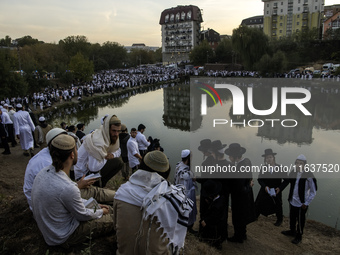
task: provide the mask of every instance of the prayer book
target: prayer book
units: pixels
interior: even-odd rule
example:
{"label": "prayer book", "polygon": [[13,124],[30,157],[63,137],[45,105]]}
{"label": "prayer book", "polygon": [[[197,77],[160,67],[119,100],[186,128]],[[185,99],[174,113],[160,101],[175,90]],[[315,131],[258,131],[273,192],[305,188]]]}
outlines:
{"label": "prayer book", "polygon": [[96,179],[101,177],[100,173],[99,172],[95,174],[93,173],[86,176],[85,176],[84,180],[92,179]]}

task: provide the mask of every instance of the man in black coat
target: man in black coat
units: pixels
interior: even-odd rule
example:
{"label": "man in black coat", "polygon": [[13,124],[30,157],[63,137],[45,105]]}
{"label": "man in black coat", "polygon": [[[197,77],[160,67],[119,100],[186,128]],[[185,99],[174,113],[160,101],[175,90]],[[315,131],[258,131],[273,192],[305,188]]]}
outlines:
{"label": "man in black coat", "polygon": [[[239,176],[234,176],[234,179],[230,180],[231,197],[232,220],[234,227],[234,236],[226,240],[233,242],[243,243],[243,241],[247,239],[246,232],[246,225],[254,221],[255,221],[255,207],[254,203],[252,185],[253,187],[252,172],[246,172],[248,173],[243,173]],[[244,158],[243,155],[246,151],[246,149],[242,147],[237,143],[231,143],[224,153],[228,155],[232,165],[236,167],[236,173],[241,173],[241,169],[248,167],[251,167],[251,162],[248,158]]]}
{"label": "man in black coat", "polygon": [[277,218],[276,222],[273,224],[276,226],[281,226],[283,219],[282,196],[282,192],[285,187],[284,181],[288,176],[280,170],[280,165],[276,164],[275,157],[276,153],[274,153],[272,149],[266,149],[262,157],[264,157],[264,167],[262,167],[259,176],[258,181],[261,187],[255,202],[256,214],[257,218],[261,213],[265,216],[275,213]]}

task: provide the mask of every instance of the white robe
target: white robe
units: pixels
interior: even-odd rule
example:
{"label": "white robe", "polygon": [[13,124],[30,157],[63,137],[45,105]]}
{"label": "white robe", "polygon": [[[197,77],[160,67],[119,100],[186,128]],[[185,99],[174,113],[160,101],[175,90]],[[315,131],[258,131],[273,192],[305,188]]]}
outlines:
{"label": "white robe", "polygon": [[29,150],[29,149],[34,147],[34,141],[32,133],[35,129],[34,123],[33,122],[28,112],[20,110],[14,114],[14,123],[15,133],[16,135],[20,135],[20,143],[23,150]]}

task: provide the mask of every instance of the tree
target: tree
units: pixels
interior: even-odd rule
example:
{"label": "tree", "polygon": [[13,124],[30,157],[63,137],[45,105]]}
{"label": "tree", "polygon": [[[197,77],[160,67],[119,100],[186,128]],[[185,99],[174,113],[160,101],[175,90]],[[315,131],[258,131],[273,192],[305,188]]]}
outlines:
{"label": "tree", "polygon": [[231,63],[232,61],[233,52],[231,39],[223,38],[225,39],[221,40],[216,48],[215,53],[216,57],[216,61],[222,63]]}
{"label": "tree", "polygon": [[1,39],[0,40],[0,46],[4,46],[7,47],[11,46],[11,39],[7,34],[6,37]]}
{"label": "tree", "polygon": [[275,53],[272,57],[268,54],[263,55],[259,62],[258,61],[255,65],[255,69],[260,72],[261,76],[267,76],[272,77],[277,73],[283,73],[284,71],[287,67],[287,61],[285,55],[282,51],[279,51]]}
{"label": "tree", "polygon": [[35,39],[28,35],[26,36],[25,36],[16,40],[18,44],[19,47],[22,47],[27,45],[30,46],[28,45],[33,45],[39,43],[38,39]]}
{"label": "tree", "polygon": [[18,70],[16,65],[17,61],[17,57],[15,52],[6,49],[4,50],[0,50],[0,93],[3,97],[9,97],[21,95],[21,96],[26,95],[28,86],[21,74],[14,71]]}
{"label": "tree", "polygon": [[205,39],[204,41],[202,41],[200,45],[194,47],[194,48],[189,55],[190,61],[195,65],[204,65],[204,64],[209,62],[214,58],[214,54],[212,49],[209,44]]}
{"label": "tree", "polygon": [[243,61],[243,65],[244,65],[246,69],[251,70],[254,68],[254,64],[260,60],[262,56],[268,52],[268,43],[269,41],[267,36],[260,29],[256,28],[248,28],[250,27],[240,25],[239,28],[233,30],[232,39],[232,44],[233,48],[241,57]]}
{"label": "tree", "polygon": [[62,48],[69,59],[74,56],[79,52],[84,56],[88,57],[89,58],[90,47],[90,43],[88,41],[87,37],[82,35],[78,35],[76,36],[69,36],[64,39],[59,41],[59,44]]}
{"label": "tree", "polygon": [[126,61],[127,53],[124,47],[121,45],[115,42],[111,42],[107,41],[103,45],[102,44],[100,57],[108,63],[109,68],[118,68],[123,66],[124,61]]}
{"label": "tree", "polygon": [[70,69],[73,73],[75,77],[76,78],[81,80],[82,81],[90,81],[92,80],[92,76],[94,73],[94,69],[93,62],[86,59],[79,51],[75,56],[71,58],[69,66]]}

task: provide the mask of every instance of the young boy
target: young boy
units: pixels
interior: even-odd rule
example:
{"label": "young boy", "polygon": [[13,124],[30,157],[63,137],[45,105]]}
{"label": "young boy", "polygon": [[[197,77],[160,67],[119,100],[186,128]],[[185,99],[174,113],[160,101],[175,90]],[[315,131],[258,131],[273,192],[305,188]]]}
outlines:
{"label": "young boy", "polygon": [[293,244],[297,244],[301,243],[303,231],[306,219],[306,214],[309,205],[315,197],[317,188],[317,183],[314,175],[310,172],[305,171],[305,166],[307,162],[305,156],[301,154],[297,158],[295,162],[295,170],[289,174],[289,180],[285,181],[287,186],[290,182],[290,189],[289,196],[288,200],[290,204],[290,230],[280,232],[288,236],[296,236],[292,241]]}

